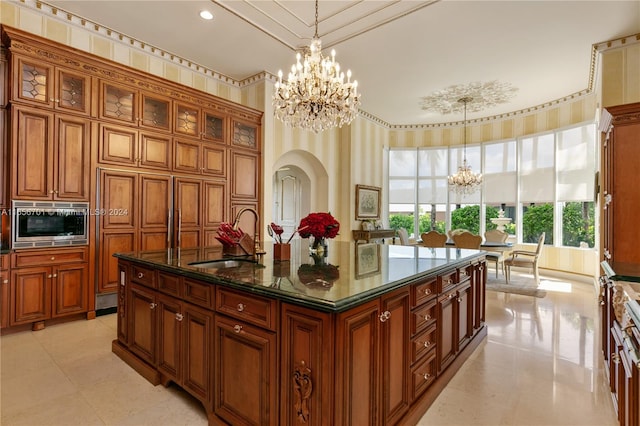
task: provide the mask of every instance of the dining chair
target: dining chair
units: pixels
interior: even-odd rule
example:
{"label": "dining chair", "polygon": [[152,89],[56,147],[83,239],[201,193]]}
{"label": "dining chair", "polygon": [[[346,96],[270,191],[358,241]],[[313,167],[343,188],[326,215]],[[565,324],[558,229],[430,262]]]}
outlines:
{"label": "dining chair", "polygon": [[400,240],[400,244],[403,245],[412,245],[412,243],[410,240],[407,230],[404,228],[399,228],[397,231],[398,236]]}
{"label": "dining chair", "polygon": [[[503,273],[504,275],[504,267],[503,263],[504,259],[504,253],[501,251],[492,251],[487,248],[484,249],[488,251],[486,257],[487,261],[495,263],[496,278],[498,278],[498,273],[500,265],[502,265]],[[509,236],[509,234],[505,232],[494,229],[485,232],[485,241],[488,242],[501,243],[505,243]]]}
{"label": "dining chair", "polygon": [[503,261],[503,265],[505,270],[506,283],[509,284],[510,276],[510,269],[512,266],[521,267],[529,267],[533,268],[534,276],[536,283],[539,284],[538,262],[545,239],[545,233],[543,232],[539,238],[537,247],[535,251],[517,250],[511,251],[511,256]]}
{"label": "dining chair", "polygon": [[434,230],[421,234],[422,246],[427,247],[445,247],[447,239],[447,235]]}
{"label": "dining chair", "polygon": [[471,232],[466,231],[453,235],[452,237],[455,247],[458,248],[479,249],[483,238],[479,235],[472,234]]}

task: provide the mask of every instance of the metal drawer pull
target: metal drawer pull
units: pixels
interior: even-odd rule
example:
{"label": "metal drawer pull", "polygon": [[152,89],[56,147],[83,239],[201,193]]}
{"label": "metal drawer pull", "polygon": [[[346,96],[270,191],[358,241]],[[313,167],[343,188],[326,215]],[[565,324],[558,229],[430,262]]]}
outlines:
{"label": "metal drawer pull", "polygon": [[430,314],[426,314],[424,317],[425,321],[429,321],[431,319],[431,315]]}
{"label": "metal drawer pull", "polygon": [[424,373],[423,376],[424,380],[428,380],[432,377],[431,374],[427,373]]}
{"label": "metal drawer pull", "polygon": [[234,332],[239,333],[241,332],[242,328],[242,326],[240,325],[235,325],[234,328]]}
{"label": "metal drawer pull", "polygon": [[150,309],[153,309],[151,310],[155,309],[156,305],[157,307],[157,304],[152,302],[151,304],[150,302]]}
{"label": "metal drawer pull", "polygon": [[429,295],[433,292],[432,291],[430,288],[426,288],[428,289],[425,289],[424,293],[427,295]]}
{"label": "metal drawer pull", "polygon": [[46,277],[48,278],[52,278],[52,274],[50,274]]}
{"label": "metal drawer pull", "polygon": [[52,261],[56,260],[55,259],[55,257],[53,256],[49,259]]}
{"label": "metal drawer pull", "polygon": [[141,279],[144,277],[144,273],[140,272],[138,274],[138,278]]}
{"label": "metal drawer pull", "polygon": [[182,321],[184,317],[183,314],[179,313],[176,313],[176,320],[178,321]]}
{"label": "metal drawer pull", "polygon": [[458,297],[457,301],[459,302],[457,303],[461,303],[462,302],[462,298]]}
{"label": "metal drawer pull", "polygon": [[55,273],[54,275],[53,273],[53,278],[57,278],[57,273]]}
{"label": "metal drawer pull", "polygon": [[425,341],[423,344],[424,347],[427,348],[430,346],[431,346],[432,343],[429,341]]}
{"label": "metal drawer pull", "polygon": [[238,312],[243,312],[245,308],[245,305],[241,303],[238,303],[237,308]]}
{"label": "metal drawer pull", "polygon": [[10,281],[7,279],[6,279],[2,282],[5,284],[6,284]]}
{"label": "metal drawer pull", "polygon": [[386,321],[390,318],[391,314],[389,311],[384,311],[381,315],[380,313],[379,319],[381,322],[385,322]]}
{"label": "metal drawer pull", "polygon": [[619,364],[620,362],[620,358],[618,354],[614,353],[612,353],[611,356],[612,361],[616,364]]}
{"label": "metal drawer pull", "polygon": [[453,283],[453,280],[452,279],[448,279],[447,282],[448,286],[449,285]]}

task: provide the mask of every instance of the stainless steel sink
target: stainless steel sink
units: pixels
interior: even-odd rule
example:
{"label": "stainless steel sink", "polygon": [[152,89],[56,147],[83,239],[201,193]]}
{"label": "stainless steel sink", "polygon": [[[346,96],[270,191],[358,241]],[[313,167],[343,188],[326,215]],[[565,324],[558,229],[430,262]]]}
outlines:
{"label": "stainless steel sink", "polygon": [[224,259],[212,260],[197,262],[193,262],[189,264],[191,266],[208,269],[234,268],[249,264],[255,264],[254,260],[248,259],[241,259],[236,258],[232,259]]}

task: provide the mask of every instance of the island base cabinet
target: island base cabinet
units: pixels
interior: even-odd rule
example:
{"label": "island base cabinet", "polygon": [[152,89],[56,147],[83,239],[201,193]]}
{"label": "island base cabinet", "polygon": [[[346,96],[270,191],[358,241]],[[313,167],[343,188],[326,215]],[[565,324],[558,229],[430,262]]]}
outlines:
{"label": "island base cabinet", "polygon": [[[222,315],[216,315],[214,323],[215,348],[214,363],[214,411],[212,415],[231,425],[280,425],[278,418],[277,381],[276,334],[274,333]],[[210,423],[217,423],[215,418],[210,418]]]}
{"label": "island base cabinet", "polygon": [[280,423],[284,425],[296,425],[323,426],[333,415],[333,364],[334,345],[333,340],[333,316],[293,305],[283,304],[281,319],[281,357]]}

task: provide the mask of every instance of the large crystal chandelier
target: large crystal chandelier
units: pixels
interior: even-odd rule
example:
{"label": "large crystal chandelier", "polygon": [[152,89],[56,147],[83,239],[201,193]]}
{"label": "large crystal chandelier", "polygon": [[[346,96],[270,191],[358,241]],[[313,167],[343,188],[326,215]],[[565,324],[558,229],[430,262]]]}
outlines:
{"label": "large crystal chandelier", "polygon": [[467,165],[466,151],[467,133],[467,128],[466,124],[467,120],[467,104],[474,99],[470,97],[463,97],[457,101],[464,104],[464,149],[463,164],[458,167],[458,171],[454,175],[448,176],[448,182],[450,189],[459,194],[465,196],[473,193],[479,189],[482,182],[482,174],[475,174],[472,172],[471,167]]}
{"label": "large crystal chandelier", "polygon": [[331,51],[331,58],[325,58],[322,54],[321,42],[318,36],[318,0],[315,1],[315,34],[302,63],[300,53],[297,54],[297,63],[292,66],[286,82],[282,81],[282,71],[278,72],[279,79],[275,86],[275,92],[273,96],[274,115],[288,126],[310,130],[317,134],[323,130],[348,124],[357,116],[360,103],[360,95],[357,91],[357,80],[351,81],[351,70],[347,71],[345,83],[345,73],[340,71],[340,65],[335,59],[335,51]]}

